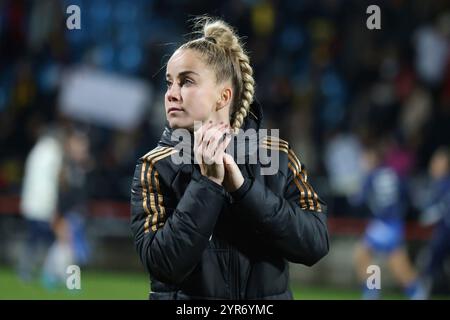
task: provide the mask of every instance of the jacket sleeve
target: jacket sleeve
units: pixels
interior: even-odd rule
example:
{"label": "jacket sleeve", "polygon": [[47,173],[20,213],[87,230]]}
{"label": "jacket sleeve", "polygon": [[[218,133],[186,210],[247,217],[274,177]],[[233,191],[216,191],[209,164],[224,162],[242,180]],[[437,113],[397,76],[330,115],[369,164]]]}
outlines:
{"label": "jacket sleeve", "polygon": [[250,220],[254,223],[258,233],[269,239],[271,244],[284,255],[287,260],[296,263],[300,263],[310,266],[317,262],[329,252],[329,240],[325,213],[326,207],[324,203],[319,197],[307,180],[307,171],[289,147],[288,154],[288,174],[284,194],[280,195],[275,193],[260,181],[256,179],[243,186],[243,193],[237,195],[239,204],[244,207],[243,212],[247,212]]}
{"label": "jacket sleeve", "polygon": [[175,208],[166,206],[166,201],[172,194],[169,187],[159,179],[159,172],[155,169],[153,161],[147,160],[139,161],[136,167],[132,183],[131,194],[131,226],[136,248],[142,262],[148,271],[154,278],[166,283],[177,284],[181,283],[184,279],[195,267],[200,260],[203,252],[207,246],[219,214],[222,208],[226,194],[222,187],[195,171],[193,177]]}

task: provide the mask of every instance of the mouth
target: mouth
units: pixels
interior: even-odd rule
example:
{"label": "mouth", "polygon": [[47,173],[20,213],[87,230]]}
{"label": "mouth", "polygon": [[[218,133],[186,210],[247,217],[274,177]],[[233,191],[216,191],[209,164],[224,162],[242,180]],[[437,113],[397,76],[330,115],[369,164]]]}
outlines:
{"label": "mouth", "polygon": [[174,107],[170,107],[167,112],[169,114],[175,112],[180,112],[184,110],[182,108]]}

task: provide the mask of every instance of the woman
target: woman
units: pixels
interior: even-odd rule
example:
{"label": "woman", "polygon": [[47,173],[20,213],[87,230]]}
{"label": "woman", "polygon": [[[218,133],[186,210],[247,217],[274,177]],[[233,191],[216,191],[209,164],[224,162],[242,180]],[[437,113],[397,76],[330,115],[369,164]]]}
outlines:
{"label": "woman", "polygon": [[[253,101],[254,83],[249,59],[235,33],[224,21],[203,19],[199,23],[203,36],[186,43],[176,50],[167,63],[167,91],[165,97],[165,107],[168,123],[156,148],[139,159],[133,179],[131,197],[131,225],[137,250],[144,265],[150,274],[151,286],[150,299],[292,299],[289,283],[288,261],[311,266],[327,254],[329,247],[324,204],[307,181],[307,172],[286,141],[258,134],[263,116],[260,106]],[[263,149],[279,156],[279,169],[272,175],[262,175],[265,166],[259,161],[249,163],[255,152],[250,146],[242,158],[230,155],[226,150],[232,140],[233,132],[233,143],[239,150],[256,140],[258,151]],[[187,129],[193,137],[193,146],[188,149],[191,163],[176,164],[172,157],[179,152],[173,134],[176,129]],[[201,122],[201,127],[194,131],[194,122]],[[245,133],[249,139],[239,139]]]}

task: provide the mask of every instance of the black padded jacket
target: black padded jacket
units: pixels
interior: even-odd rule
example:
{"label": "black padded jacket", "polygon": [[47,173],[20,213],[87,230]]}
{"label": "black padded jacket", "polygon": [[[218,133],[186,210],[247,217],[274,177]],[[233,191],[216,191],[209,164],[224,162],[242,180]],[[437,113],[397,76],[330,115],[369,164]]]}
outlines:
{"label": "black padded jacket", "polygon": [[[150,277],[151,289],[149,299],[293,299],[289,284],[289,262],[312,266],[328,253],[329,243],[326,221],[326,206],[309,183],[306,169],[286,141],[259,133],[263,113],[257,103],[252,103],[250,115],[244,121],[244,130],[255,129],[245,142],[256,141],[256,151],[249,147],[244,155],[245,163],[237,163],[245,179],[244,184],[236,191],[230,194],[221,186],[201,175],[198,165],[191,163],[177,164],[171,157],[181,151],[180,142],[171,140],[173,131],[167,125],[157,147],[138,160],[131,188],[131,227],[137,252]],[[271,156],[277,155],[279,168],[273,175],[262,174],[262,169],[268,166],[267,162],[250,157],[262,150]],[[236,147],[239,142],[237,138],[232,142]]]}

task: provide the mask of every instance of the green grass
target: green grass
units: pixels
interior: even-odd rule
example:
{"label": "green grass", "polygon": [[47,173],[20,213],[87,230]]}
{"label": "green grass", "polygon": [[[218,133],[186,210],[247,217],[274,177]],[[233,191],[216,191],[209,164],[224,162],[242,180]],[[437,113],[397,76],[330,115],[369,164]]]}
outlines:
{"label": "green grass", "polygon": [[[81,290],[69,290],[65,288],[57,288],[50,290],[43,287],[38,280],[27,283],[22,282],[17,276],[11,268],[0,268],[0,300],[9,299],[25,299],[62,300],[81,299],[92,300],[90,299],[105,300],[143,300],[147,299],[149,289],[148,286],[148,279],[145,274],[135,273],[107,272],[99,271],[82,271],[81,276]],[[337,299],[360,299],[360,293],[356,290],[344,290],[333,288],[325,288],[306,286],[292,286],[295,299],[306,300],[316,299],[319,300],[328,299],[332,300]],[[404,299],[403,295],[399,294],[391,293],[383,296],[384,299]]]}
{"label": "green grass", "polygon": [[[361,297],[361,292],[355,290],[324,287],[299,286],[295,287],[293,286],[294,296],[295,300],[359,300]],[[402,294],[388,292],[382,294],[382,299],[389,300],[393,300],[406,299]]]}
{"label": "green grass", "polygon": [[11,269],[0,268],[0,299],[42,299],[46,300],[61,299],[102,299],[110,300],[121,299],[147,299],[148,291],[148,279],[145,274],[131,273],[120,273],[91,271],[81,272],[81,290],[69,290],[64,287],[49,289],[46,288],[37,280],[30,282],[22,282]]}

